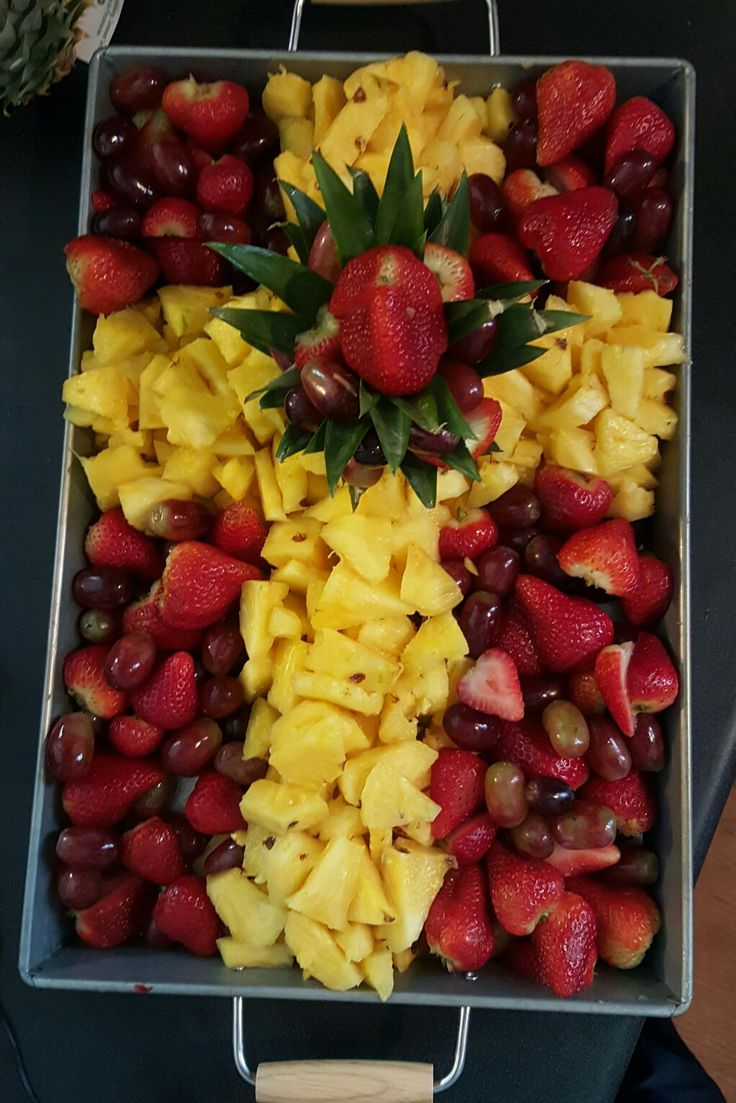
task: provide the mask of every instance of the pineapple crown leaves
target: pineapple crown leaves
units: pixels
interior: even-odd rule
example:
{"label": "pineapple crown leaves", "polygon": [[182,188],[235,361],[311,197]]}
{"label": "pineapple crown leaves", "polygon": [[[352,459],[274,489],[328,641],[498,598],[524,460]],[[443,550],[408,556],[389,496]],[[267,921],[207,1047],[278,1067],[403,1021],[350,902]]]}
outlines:
{"label": "pineapple crown leaves", "polygon": [[[214,309],[213,313],[239,330],[246,341],[265,353],[275,350],[293,356],[297,335],[312,326],[319,309],[330,301],[334,285],[306,265],[311,247],[325,217],[330,225],[341,266],[376,245],[403,245],[423,259],[426,241],[437,242],[467,256],[470,230],[470,209],[467,179],[464,173],[449,199],[434,190],[424,204],[421,171],[415,172],[408,135],[402,126],[391,156],[381,197],[364,170],[348,169],[352,187],[315,151],[311,157],[325,210],[296,186],[283,181],[280,185],[292,204],[297,221],[283,226],[299,260],[293,260],[253,246],[210,243],[211,247],[241,271],[275,293],[292,313],[226,308]],[[441,457],[443,464],[477,480],[480,474],[470,450],[476,438],[442,378],[436,375],[421,393],[404,397],[389,397],[376,393],[360,381],[358,422],[347,425],[326,418],[313,433],[287,425],[276,454],[280,461],[299,452],[324,451],[329,492],[333,494],[347,463],[370,429],[375,431],[390,470],[401,470],[425,506],[435,505],[437,466],[407,450],[412,425],[431,433],[444,429],[460,438],[455,450]],[[493,353],[475,368],[482,377],[499,374],[533,361],[547,351],[528,342],[584,320],[584,316],[565,311],[535,310],[529,297],[544,284],[544,280],[493,286],[477,291],[475,299],[444,304],[449,344],[474,331],[489,318],[497,318],[498,334]],[[258,395],[263,408],[283,406],[287,391],[299,384],[299,372],[292,366],[247,399]]]}
{"label": "pineapple crown leaves", "polygon": [[44,94],[52,83],[65,75],[74,64],[74,48],[81,34],[77,22],[92,0],[0,0],[0,104],[7,115],[10,109],[25,103],[37,94]]}

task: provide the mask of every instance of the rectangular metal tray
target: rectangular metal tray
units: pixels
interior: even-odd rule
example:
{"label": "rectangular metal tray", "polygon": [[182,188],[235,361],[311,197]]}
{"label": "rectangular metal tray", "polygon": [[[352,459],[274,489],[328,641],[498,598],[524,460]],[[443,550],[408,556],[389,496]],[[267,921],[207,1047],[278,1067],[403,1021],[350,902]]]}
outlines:
{"label": "rectangular metal tray", "polygon": [[[653,549],[675,566],[677,596],[664,621],[665,637],[681,669],[681,698],[664,720],[670,753],[668,766],[658,778],[659,820],[653,836],[663,871],[655,892],[664,912],[663,930],[641,968],[627,974],[600,964],[592,987],[566,1001],[492,963],[473,980],[445,973],[436,962],[421,961],[397,979],[393,1003],[502,1008],[532,1011],[568,1011],[667,1017],[684,1011],[690,1002],[692,964],[689,634],[689,421],[690,367],[680,367],[676,403],[680,421],[676,439],[665,446],[651,536]],[[83,565],[82,536],[95,508],[75,455],[91,451],[89,432],[66,426],[45,685],[41,720],[19,966],[24,981],[38,987],[130,992],[141,984],[158,993],[376,1002],[372,991],[329,992],[314,982],[303,982],[297,969],[229,971],[216,959],[201,960],[176,950],[162,953],[132,946],[99,952],[84,947],[74,940],[72,926],[53,896],[53,844],[61,823],[57,787],[44,770],[43,740],[53,718],[69,708],[60,673],[63,655],[77,645],[76,611],[71,598],[71,579]],[[115,47],[97,54],[91,64],[84,133],[79,232],[87,231],[90,192],[96,187],[90,135],[96,122],[111,112],[107,91],[111,76],[135,64],[154,63],[174,78],[195,70],[200,78],[232,78],[259,89],[280,63],[315,81],[326,71],[340,78],[378,55]],[[668,254],[681,274],[673,321],[690,349],[691,254],[694,140],[694,70],[684,60],[600,58],[615,74],[621,99],[639,94],[652,96],[672,116],[678,131],[678,149],[671,177],[678,204]],[[439,58],[450,79],[459,79],[466,94],[485,94],[493,84],[514,85],[522,76],[539,73],[561,58],[451,56]],[[75,306],[71,329],[70,374],[77,371],[82,351],[90,345],[93,320]]]}

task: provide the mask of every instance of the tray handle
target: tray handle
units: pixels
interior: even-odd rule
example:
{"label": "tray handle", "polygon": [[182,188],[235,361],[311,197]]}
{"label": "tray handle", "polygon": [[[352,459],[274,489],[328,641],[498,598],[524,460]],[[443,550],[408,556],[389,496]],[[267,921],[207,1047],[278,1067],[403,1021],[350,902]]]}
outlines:
{"label": "tray handle", "polygon": [[255,1089],[256,1103],[349,1103],[430,1103],[433,1097],[454,1085],[462,1075],[466,1058],[470,1016],[470,1008],[466,1006],[460,1008],[453,1064],[447,1074],[438,1080],[433,1080],[433,1065],[421,1063],[369,1061],[304,1061],[260,1063],[254,1072],[249,1065],[245,1050],[244,1003],[242,996],[233,999],[233,1055],[238,1074]]}
{"label": "tray handle", "polygon": [[[446,3],[452,0],[312,0],[312,3],[333,6],[387,6],[410,3]],[[499,53],[499,33],[496,0],[484,0],[488,15],[489,43],[489,54],[493,56]],[[299,44],[299,40],[302,18],[306,0],[294,0],[288,47],[288,51],[297,51]]]}

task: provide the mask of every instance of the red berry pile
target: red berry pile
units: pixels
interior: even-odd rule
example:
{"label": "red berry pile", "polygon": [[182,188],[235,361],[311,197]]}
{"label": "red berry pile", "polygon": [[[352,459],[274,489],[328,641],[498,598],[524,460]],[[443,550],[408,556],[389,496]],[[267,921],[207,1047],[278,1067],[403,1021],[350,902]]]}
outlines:
{"label": "red berry pile", "polygon": [[[75,914],[77,934],[92,947],[114,946],[140,935],[156,947],[177,941],[199,956],[214,954],[220,924],[206,893],[203,875],[242,865],[243,849],[228,837],[212,849],[211,838],[245,828],[238,805],[249,784],[265,775],[267,762],[242,756],[249,712],[238,676],[246,657],[237,619],[242,582],[261,577],[260,553],[266,533],[262,520],[244,503],[235,503],[213,516],[200,502],[164,501],[151,510],[148,536],[131,527],[119,508],[104,512],[86,533],[85,551],[89,565],[75,576],[72,593],[82,609],[78,625],[84,644],[63,659],[64,686],[82,710],[57,719],[47,738],[47,762],[50,773],[62,784],[62,805],[70,823],[57,838],[57,890],[61,902]],[[183,791],[180,779],[197,779]],[[171,810],[183,803],[184,815]]]}
{"label": "red berry pile", "polygon": [[549,465],[538,470],[534,490],[518,484],[483,510],[475,510],[440,532],[440,555],[466,596],[456,613],[474,663],[457,684],[457,701],[444,713],[444,730],[454,746],[442,748],[432,769],[430,795],[442,808],[431,828],[459,863],[433,904],[425,929],[429,945],[452,969],[472,972],[500,953],[509,964],[567,997],[590,983],[597,957],[624,969],[639,963],[660,925],[659,910],[643,889],[657,879],[656,857],[639,840],[655,824],[655,796],[648,776],[665,766],[665,746],[657,715],[678,697],[678,676],[665,647],[650,631],[668,608],[672,593],[672,573],[665,562],[639,552],[634,530],[626,520],[604,520],[612,494],[607,482]]}

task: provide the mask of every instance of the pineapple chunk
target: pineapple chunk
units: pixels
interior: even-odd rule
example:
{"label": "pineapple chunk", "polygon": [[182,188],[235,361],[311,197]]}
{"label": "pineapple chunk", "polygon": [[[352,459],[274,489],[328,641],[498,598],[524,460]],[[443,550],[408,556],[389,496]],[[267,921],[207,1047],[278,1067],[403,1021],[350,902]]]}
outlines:
{"label": "pineapple chunk", "polygon": [[337,489],[333,497],[328,496],[312,505],[305,511],[305,515],[322,523],[327,524],[337,518],[352,515],[352,506],[347,486],[343,485]]}
{"label": "pineapple chunk", "polygon": [[406,566],[407,557],[411,546],[416,545],[420,547],[435,561],[439,558],[438,550],[439,542],[439,527],[432,511],[426,511],[422,506],[422,512],[417,515],[396,521],[393,525],[392,534],[392,556],[397,569],[403,571]]}
{"label": "pineapple chunk", "polygon": [[379,582],[387,577],[390,569],[392,525],[388,518],[368,517],[355,513],[333,519],[323,527],[321,535],[322,539],[348,566],[368,581]]}
{"label": "pineapple chunk", "polygon": [[381,122],[389,109],[389,101],[375,80],[367,79],[362,83],[365,94],[362,100],[349,99],[333,121],[320,143],[320,150],[323,156],[338,172],[346,165],[352,165],[360,154],[364,152],[374,132]]}
{"label": "pineapple chunk", "polygon": [[262,94],[262,107],[267,116],[273,121],[277,123],[286,118],[309,117],[312,105],[312,88],[309,82],[295,73],[286,71],[284,67],[280,65],[279,72],[270,74]]}
{"label": "pineapple chunk", "polygon": [[365,977],[366,982],[377,992],[381,1001],[386,1002],[393,991],[394,985],[393,958],[390,950],[384,945],[377,948],[360,962],[360,967]]}
{"label": "pineapple chunk", "polygon": [[601,369],[605,379],[614,413],[636,420],[643,389],[644,367],[644,350],[634,346],[607,345],[601,351]]}
{"label": "pineapple chunk", "polygon": [[416,710],[419,715],[428,716],[438,711],[443,711],[449,695],[449,682],[446,663],[442,661],[417,672],[410,676],[406,671],[395,687],[396,693],[400,695],[406,689],[410,689],[416,701]]}
{"label": "pineapple chunk", "polygon": [[232,456],[225,462],[216,465],[213,472],[217,481],[233,501],[242,501],[246,497],[253,481],[255,473],[254,460],[249,456]]}
{"label": "pineapple chunk", "polygon": [[598,474],[598,465],[594,450],[595,446],[595,435],[588,430],[579,428],[568,428],[553,431],[549,438],[548,456],[555,464],[575,470],[593,474]]}
{"label": "pineapple chunk", "polygon": [[[237,406],[230,396],[201,392],[178,383],[166,384],[166,393],[160,395],[159,406],[162,418],[168,428],[168,439],[172,443],[196,449],[209,449],[220,435],[234,423],[238,414]],[[157,383],[162,384],[163,373]]]}
{"label": "pineapple chunk", "polygon": [[385,693],[399,674],[398,666],[377,651],[332,629],[322,629],[315,633],[314,643],[310,647],[305,663],[307,669],[314,672],[330,674],[334,677],[359,686],[365,691]]}
{"label": "pineapple chunk", "polygon": [[486,101],[486,109],[487,117],[486,132],[493,141],[500,143],[505,140],[511,127],[516,120],[512,102],[511,95],[507,89],[499,86],[492,89]]}
{"label": "pineapple chunk", "polygon": [[364,785],[369,774],[380,761],[386,760],[397,775],[403,777],[420,789],[426,788],[429,783],[431,767],[437,757],[437,753],[415,739],[413,742],[399,742],[389,746],[376,747],[366,751],[347,761],[338,782],[340,790],[347,803],[357,806],[360,802]]}
{"label": "pineapple chunk", "polygon": [[244,819],[250,824],[254,823],[278,834],[284,834],[288,829],[306,830],[317,825],[327,816],[329,811],[326,801],[319,795],[294,785],[279,783],[269,779],[261,779],[252,784],[243,796],[240,807]]}
{"label": "pineapple chunk", "polygon": [[286,521],[286,515],[284,511],[282,498],[275,474],[273,460],[265,448],[257,451],[254,458],[256,478],[264,516],[267,521]]}
{"label": "pineapple chunk", "polygon": [[[281,461],[274,461],[274,467],[276,479],[280,490],[284,512],[288,514],[302,509],[306,502],[308,491],[308,476],[301,463],[299,456],[293,456]],[[277,440],[274,436],[273,445],[275,453],[277,445]]]}
{"label": "pineapple chunk", "polygon": [[290,965],[293,960],[292,954],[284,944],[278,943],[268,947],[258,947],[250,943],[239,942],[230,937],[222,937],[217,940],[217,946],[225,966],[231,969],[254,968],[269,968]]}
{"label": "pineapple chunk", "polygon": [[175,482],[155,476],[148,476],[124,483],[118,487],[119,500],[127,521],[134,527],[142,530],[146,529],[150,512],[153,506],[166,499],[190,500],[192,496],[191,487],[182,482]]}
{"label": "pineapple chunk", "polygon": [[66,379],[62,388],[62,400],[96,416],[110,420],[116,428],[128,427],[129,382],[118,374],[115,368],[109,366],[89,370]]}
{"label": "pineapple chunk", "polygon": [[614,495],[608,515],[633,522],[650,516],[654,511],[654,495],[653,491],[645,489],[632,481],[625,481]]}
{"label": "pineapple chunk", "polygon": [[260,758],[266,758],[270,750],[271,740],[271,730],[278,717],[276,710],[263,698],[259,697],[253,704],[248,721],[243,749],[243,755],[244,759],[255,757]]}
{"label": "pineapple chunk", "polygon": [[505,401],[501,401],[502,420],[494,441],[501,453],[505,453],[503,459],[508,458],[515,448],[526,426],[526,419],[519,411]]}
{"label": "pineapple chunk", "polygon": [[228,287],[217,288],[178,285],[159,288],[158,295],[162,308],[164,321],[177,338],[193,335],[199,335],[210,318],[210,310],[225,304],[232,295],[232,289]]}
{"label": "pineapple chunk", "polygon": [[273,675],[272,682],[268,695],[268,702],[281,713],[285,714],[294,708],[300,696],[306,696],[300,690],[297,684],[308,650],[308,644],[300,639],[286,639],[278,641],[273,653]]}
{"label": "pineapple chunk", "polygon": [[285,936],[286,943],[307,976],[313,976],[330,990],[344,991],[358,986],[362,980],[362,975],[356,963],[349,962],[326,927],[319,923],[295,912],[290,912],[286,921]]}
{"label": "pineapple chunk", "polygon": [[412,673],[418,673],[427,667],[445,659],[460,659],[467,655],[467,641],[454,616],[450,611],[428,619],[420,626],[416,634],[408,643],[402,653],[402,661],[406,670]]}
{"label": "pineapple chunk", "polygon": [[170,368],[172,362],[170,358],[164,355],[156,355],[149,361],[148,365],[141,374],[138,384],[139,391],[138,398],[139,404],[138,419],[139,429],[150,429],[165,428],[165,423],[160,412],[160,397],[155,389],[155,385],[164,371]]}
{"label": "pineapple chunk", "polygon": [[641,399],[635,420],[641,429],[662,439],[670,440],[674,435],[678,421],[678,417],[674,409],[664,403],[650,399]]}
{"label": "pineapple chunk", "polygon": [[461,94],[454,99],[444,119],[437,132],[437,139],[451,142],[459,146],[468,139],[478,137],[481,131],[481,120],[474,106],[467,96]]}
{"label": "pineapple chunk", "polygon": [[433,801],[416,787],[396,773],[390,762],[383,760],[374,767],[366,780],[361,797],[361,815],[364,825],[370,829],[389,828],[418,821],[433,821],[440,811],[440,806]]}
{"label": "pineapple chunk", "polygon": [[270,654],[253,659],[249,659],[244,665],[239,676],[243,688],[246,701],[251,703],[257,698],[265,696],[268,692],[271,686],[273,678],[273,662]]}
{"label": "pineapple chunk", "polygon": [[[459,148],[450,141],[440,139],[436,137],[427,142],[422,151],[418,163],[418,167],[424,170],[428,170],[427,175],[434,180],[444,194],[449,193],[462,172],[463,164]],[[483,139],[471,139],[477,142]],[[483,169],[471,171],[487,171]]]}
{"label": "pineapple chunk", "polygon": [[262,827],[252,824],[243,832],[234,833],[243,836],[242,840],[235,837],[236,842],[244,847],[243,866],[244,873],[258,884],[265,884],[265,862],[269,852],[269,847],[273,845],[274,838],[272,834]]}
{"label": "pineapple chunk", "polygon": [[609,410],[604,410],[595,418],[596,453],[600,474],[606,476],[638,463],[647,463],[658,454],[658,442],[656,437],[645,432],[631,421]]}
{"label": "pineapple chunk", "polygon": [[361,854],[358,866],[357,888],[348,910],[348,918],[351,923],[367,924],[373,926],[391,924],[397,915],[387,896],[379,870],[371,858],[365,844],[361,844]]}
{"label": "pineapple chunk", "polygon": [[561,396],[540,415],[530,423],[530,427],[536,432],[549,430],[573,428],[585,425],[607,406],[607,396],[597,376],[592,375],[585,378],[575,376]]}
{"label": "pineapple chunk", "polygon": [[555,395],[559,395],[566,387],[572,376],[572,365],[570,344],[562,337],[558,342],[551,347],[535,360],[519,369],[534,386],[541,388]]}
{"label": "pineapple chunk", "polygon": [[327,550],[320,538],[321,527],[318,521],[305,517],[301,517],[295,520],[286,520],[272,524],[262,550],[262,557],[273,566],[280,567],[292,560],[307,563],[320,570],[328,570]]}
{"label": "pineapple chunk", "polygon": [[394,967],[398,973],[402,974],[407,971],[416,958],[416,952],[411,948],[392,955]]}
{"label": "pineapple chunk", "polygon": [[306,832],[292,830],[277,838],[269,837],[264,846],[262,864],[262,872],[267,885],[269,898],[277,905],[285,905],[288,897],[297,892],[303,885],[323,851],[323,845]]}
{"label": "pineapple chunk", "polygon": [[411,947],[420,935],[432,902],[441,887],[448,869],[455,863],[451,857],[436,849],[423,847],[409,840],[402,840],[383,852],[381,866],[386,889],[397,915],[395,922],[378,929],[392,953],[398,953]]}
{"label": "pineapple chunk", "polygon": [[405,570],[402,576],[400,597],[405,604],[425,616],[434,616],[447,612],[460,602],[461,595],[456,583],[422,548],[416,545],[410,545],[408,552]]}
{"label": "pineapple chunk", "polygon": [[312,621],[313,627],[341,629],[363,624],[369,621],[410,614],[415,608],[401,598],[398,580],[391,575],[380,583],[369,583],[341,562],[332,570],[321,594]]}
{"label": "pineapple chunk", "polygon": [[344,930],[348,924],[348,910],[356,889],[362,851],[362,844],[340,835],[329,842],[317,859],[303,886],[288,898],[287,903],[290,909],[317,921],[334,930]]}
{"label": "pineapple chunk", "polygon": [[375,863],[380,863],[384,851],[392,845],[393,839],[393,831],[390,827],[380,829],[371,829],[369,832],[369,850],[371,859]]}
{"label": "pineapple chunk", "polygon": [[543,450],[542,443],[538,440],[520,440],[509,460],[520,470],[520,476],[522,480],[529,483],[533,482],[534,474],[541,461]]}
{"label": "pineapple chunk", "polygon": [[279,121],[278,126],[282,151],[291,151],[298,157],[304,160],[308,159],[314,146],[314,125],[311,119],[303,118],[285,118]]}
{"label": "pineapple chunk", "polygon": [[407,616],[399,616],[370,621],[360,626],[357,638],[359,642],[372,649],[382,651],[392,657],[397,658],[414,634],[415,628]]}
{"label": "pineapple chunk", "polygon": [[390,519],[401,516],[405,512],[407,504],[407,485],[405,479],[386,470],[378,482],[366,490],[360,500],[357,510],[358,514],[367,514],[373,517],[386,517]]}
{"label": "pineapple chunk", "polygon": [[432,833],[431,820],[421,820],[403,825],[399,830],[398,834],[410,839],[418,843],[423,846],[430,847],[434,844],[434,839]]}
{"label": "pineapple chunk", "polygon": [[662,332],[667,332],[670,325],[673,306],[672,300],[659,296],[653,289],[637,293],[619,293],[617,297],[621,311],[621,324],[625,326],[634,325],[642,325],[651,330]]}
{"label": "pineapple chunk", "polygon": [[378,731],[378,737],[381,742],[386,744],[416,739],[418,727],[417,708],[413,694],[407,691],[398,696],[392,693],[387,694],[381,714]]}
{"label": "pineapple chunk", "polygon": [[[273,571],[271,577],[272,581],[282,582],[288,585],[291,591],[306,595],[311,585],[318,584],[323,587],[328,576],[326,571],[321,570],[306,562],[295,559],[292,559]],[[312,613],[308,614],[313,621]]]}
{"label": "pineapple chunk", "polygon": [[204,326],[204,331],[213,342],[226,363],[232,368],[244,360],[251,350],[251,346],[245,341],[238,330],[222,319],[217,317],[211,317]]}
{"label": "pineapple chunk", "polygon": [[663,333],[651,330],[641,325],[621,325],[610,330],[606,336],[607,343],[614,345],[636,346],[644,349],[646,367],[665,367],[685,362],[687,358],[682,335],[675,333]]}
{"label": "pineapple chunk", "polygon": [[614,489],[620,488],[624,483],[633,481],[639,486],[649,490],[657,489],[658,481],[656,477],[648,467],[642,464],[638,464],[625,469],[609,477],[608,481]]}
{"label": "pineapple chunk", "polygon": [[333,121],[346,102],[342,82],[331,76],[324,75],[312,87],[312,91],[314,122],[314,146],[318,147]]}
{"label": "pineapple chunk", "polygon": [[661,368],[645,367],[643,394],[645,398],[659,399],[665,401],[674,390],[677,383],[677,377],[672,373]]}
{"label": "pineapple chunk", "polygon": [[527,376],[519,368],[500,375],[484,379],[483,386],[485,397],[493,397],[515,408],[528,421],[539,415],[542,409],[542,400]]}
{"label": "pineapple chunk", "polygon": [[[147,463],[131,445],[122,445],[114,448],[108,448],[92,457],[78,457],[99,507],[103,512],[120,504],[118,486],[143,478],[160,474],[161,468]],[[191,493],[184,493],[185,498],[191,497]]]}
{"label": "pineapple chunk", "polygon": [[382,694],[378,692],[370,692],[357,685],[326,674],[307,671],[300,671],[294,675],[293,682],[294,692],[300,696],[329,702],[367,716],[377,715],[381,711],[383,700]]}
{"label": "pineapple chunk", "polygon": [[438,471],[437,482],[437,502],[439,503],[456,498],[467,492],[471,484],[469,480],[459,472],[455,470],[447,470],[445,471]]}
{"label": "pineapple chunk", "polygon": [[285,583],[269,580],[248,580],[242,586],[240,609],[240,629],[248,655],[252,659],[268,654],[274,642],[274,636],[269,630],[269,622],[271,614],[285,599],[289,591]]}
{"label": "pineapple chunk", "polygon": [[345,930],[338,932],[335,937],[336,942],[349,961],[356,962],[361,962],[372,954],[374,946],[374,938],[369,926],[365,924],[348,924]]}
{"label": "pineapple chunk", "polygon": [[268,631],[274,638],[293,639],[299,638],[302,634],[303,629],[302,620],[298,613],[281,606],[276,608],[270,613],[268,624]]}
{"label": "pineapple chunk", "polygon": [[193,494],[206,498],[212,497],[217,490],[218,484],[212,473],[215,465],[215,457],[211,453],[183,448],[173,448],[165,464],[163,475],[168,481],[185,483],[190,487]]}
{"label": "pineapple chunk", "polygon": [[322,841],[327,842],[334,838],[343,836],[350,838],[362,835],[365,830],[359,810],[345,802],[343,798],[339,797],[328,802],[329,810],[328,817],[319,825],[318,836]]}
{"label": "pineapple chunk", "polygon": [[467,508],[472,509],[486,505],[499,497],[519,481],[519,473],[512,463],[495,460],[490,456],[480,458],[479,466],[480,480],[473,482],[467,497]]}
{"label": "pineapple chunk", "polygon": [[568,285],[567,300],[579,313],[590,315],[589,319],[585,324],[585,338],[594,337],[606,333],[609,328],[617,324],[622,319],[622,310],[616,294],[611,290],[578,280],[572,280]]}
{"label": "pineapple chunk", "polygon": [[461,165],[467,175],[482,173],[491,177],[499,185],[505,173],[506,159],[500,147],[488,137],[482,135],[477,137],[466,139],[460,146]]}
{"label": "pineapple chunk", "polygon": [[272,727],[270,762],[285,780],[311,790],[320,791],[325,783],[334,781],[340,774],[345,757],[345,748],[340,732],[332,722],[332,711],[327,707],[315,716],[308,716],[305,723],[299,705],[278,720]]}
{"label": "pineapple chunk", "polygon": [[286,919],[286,910],[274,904],[241,870],[231,869],[207,877],[207,893],[218,914],[234,939],[258,947],[272,946],[283,932]]}
{"label": "pineapple chunk", "polygon": [[150,353],[163,351],[166,346],[160,334],[142,312],[134,308],[127,308],[97,319],[92,339],[95,360],[99,366],[114,365],[128,358],[144,352]]}

